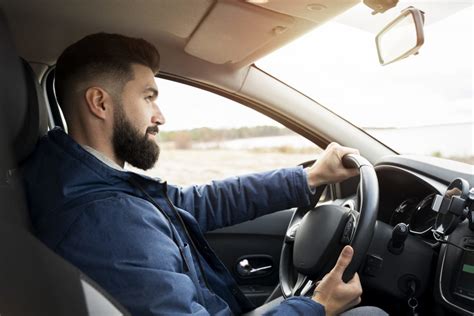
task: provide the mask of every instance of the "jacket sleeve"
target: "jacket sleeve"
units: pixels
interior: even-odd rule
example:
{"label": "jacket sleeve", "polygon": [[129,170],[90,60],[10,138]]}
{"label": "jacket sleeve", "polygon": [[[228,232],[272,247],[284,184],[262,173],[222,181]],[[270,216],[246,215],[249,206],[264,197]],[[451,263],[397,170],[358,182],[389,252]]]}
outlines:
{"label": "jacket sleeve", "polygon": [[[192,279],[193,274],[187,272],[178,247],[171,237],[171,229],[166,220],[146,201],[136,198],[121,198],[116,196],[79,206],[84,210],[71,226],[67,234],[54,250],[71,262],[99,284],[122,304],[134,315],[209,315],[200,298]],[[186,269],[195,269],[191,263]]]}
{"label": "jacket sleeve", "polygon": [[298,315],[324,316],[326,315],[324,307],[320,304],[307,297],[294,297],[287,299],[271,310],[265,313],[264,316],[275,316]]}
{"label": "jacket sleeve", "polygon": [[302,167],[294,167],[230,178],[218,181],[214,181],[209,184],[182,188],[169,185],[168,194],[173,203],[178,207],[192,213],[203,231],[207,231],[243,222],[269,213],[294,207],[302,207],[309,206],[311,193],[307,181],[305,172]]}

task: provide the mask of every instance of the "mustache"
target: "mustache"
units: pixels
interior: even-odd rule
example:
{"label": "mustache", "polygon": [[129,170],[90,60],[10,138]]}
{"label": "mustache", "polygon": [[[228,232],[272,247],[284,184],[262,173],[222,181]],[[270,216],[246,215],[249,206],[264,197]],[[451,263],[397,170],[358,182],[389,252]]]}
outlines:
{"label": "mustache", "polygon": [[159,129],[157,125],[153,125],[155,126],[151,126],[146,129],[146,133],[158,134],[159,133]]}

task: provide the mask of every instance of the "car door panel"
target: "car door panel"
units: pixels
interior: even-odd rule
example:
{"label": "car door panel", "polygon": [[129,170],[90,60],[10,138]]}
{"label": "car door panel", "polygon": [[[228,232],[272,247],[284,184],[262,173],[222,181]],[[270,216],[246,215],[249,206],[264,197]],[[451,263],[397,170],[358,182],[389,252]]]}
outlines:
{"label": "car door panel", "polygon": [[[266,215],[253,220],[236,225],[212,231],[206,234],[207,240],[234,277],[241,288],[245,295],[257,305],[261,305],[279,283],[279,264],[281,248],[289,222],[294,212],[294,209],[289,209]],[[246,267],[241,263],[247,260],[248,266]]]}

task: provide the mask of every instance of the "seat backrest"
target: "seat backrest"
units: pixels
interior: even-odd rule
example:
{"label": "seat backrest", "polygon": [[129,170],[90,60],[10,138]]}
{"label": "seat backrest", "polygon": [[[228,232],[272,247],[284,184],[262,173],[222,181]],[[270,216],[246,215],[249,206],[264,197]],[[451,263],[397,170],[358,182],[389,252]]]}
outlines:
{"label": "seat backrest", "polygon": [[22,188],[15,175],[16,165],[32,152],[38,139],[47,129],[44,105],[41,104],[43,96],[31,68],[16,55],[3,15],[0,8],[0,130],[0,249],[2,256],[0,263],[0,315],[128,315],[128,312],[83,273],[54,253],[39,241],[31,232],[31,226]]}
{"label": "seat backrest", "polygon": [[[0,183],[0,198],[3,202],[3,207],[0,211],[0,222],[15,225],[29,231],[32,229],[27,208],[26,207],[21,182],[16,172],[16,163],[22,161],[32,152],[39,137],[45,134],[47,130],[47,117],[45,111],[45,106],[42,102],[41,91],[38,83],[35,79],[33,71],[28,63],[16,57],[8,69],[4,72],[5,76],[0,76],[0,84],[2,89],[8,94],[12,92],[22,93],[25,89],[24,95],[18,95],[20,101],[25,100],[26,106],[22,107],[14,106],[21,103],[17,101],[13,102],[7,98],[2,99],[2,106],[0,110],[2,115],[2,124],[4,140],[4,147],[9,149],[3,151],[4,155],[0,164],[0,173],[4,176],[2,183]],[[13,65],[22,71],[19,75],[15,72],[12,66]],[[14,79],[5,82],[10,73]],[[15,212],[6,211],[14,208]],[[2,50],[4,50],[6,45],[2,45]],[[1,96],[6,95],[2,92]]]}

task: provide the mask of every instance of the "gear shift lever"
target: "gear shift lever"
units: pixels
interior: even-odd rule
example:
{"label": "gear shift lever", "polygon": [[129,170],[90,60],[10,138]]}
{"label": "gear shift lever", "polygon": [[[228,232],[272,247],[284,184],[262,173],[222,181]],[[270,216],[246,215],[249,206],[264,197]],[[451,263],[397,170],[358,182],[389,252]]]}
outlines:
{"label": "gear shift lever", "polygon": [[393,228],[392,233],[392,237],[389,242],[387,247],[390,252],[394,254],[398,255],[403,252],[405,240],[408,236],[409,232],[409,228],[407,224],[403,223],[399,223]]}

